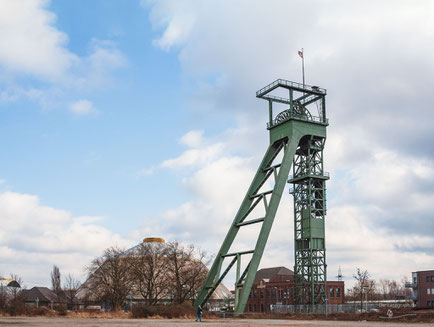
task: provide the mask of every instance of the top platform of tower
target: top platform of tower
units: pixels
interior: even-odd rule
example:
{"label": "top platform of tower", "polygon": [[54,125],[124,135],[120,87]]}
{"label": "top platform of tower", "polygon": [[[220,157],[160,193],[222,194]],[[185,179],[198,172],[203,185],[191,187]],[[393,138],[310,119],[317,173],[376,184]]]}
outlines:
{"label": "top platform of tower", "polygon": [[[270,120],[267,126],[270,129],[288,120],[300,120],[323,125],[328,125],[328,119],[326,118],[325,101],[326,90],[317,86],[306,85],[282,79],[278,79],[256,92],[256,97],[269,101]],[[290,107],[280,112],[275,118],[273,115],[273,103],[288,105]],[[286,89],[290,95],[287,97],[282,95],[282,91]],[[317,110],[317,114],[313,112]]]}

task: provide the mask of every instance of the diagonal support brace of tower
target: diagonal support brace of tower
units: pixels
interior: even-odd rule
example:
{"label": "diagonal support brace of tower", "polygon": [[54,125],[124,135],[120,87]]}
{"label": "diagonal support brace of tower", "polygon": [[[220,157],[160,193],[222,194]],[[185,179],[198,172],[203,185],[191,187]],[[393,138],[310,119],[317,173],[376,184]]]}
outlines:
{"label": "diagonal support brace of tower", "polygon": [[[235,285],[235,315],[243,312],[263,254],[286,183],[294,184],[290,191],[294,198],[294,235],[295,263],[294,267],[295,279],[294,297],[296,304],[323,304],[326,298],[325,218],[326,210],[325,181],[329,178],[323,168],[323,151],[326,138],[326,129],[328,125],[325,102],[326,90],[315,86],[311,86],[285,80],[279,79],[256,92],[256,97],[268,101],[269,117],[267,128],[269,130],[270,144],[224,240],[195,302],[195,306],[205,305],[217,287],[236,264]],[[242,227],[260,223],[260,229],[254,249],[229,252],[236,242],[237,235]],[[265,214],[263,217],[250,217],[256,206],[263,206]],[[276,106],[283,106],[284,110],[274,116],[273,112]],[[275,92],[285,92],[288,96],[276,95]],[[242,258],[246,260],[242,270]],[[291,168],[293,173],[288,181]],[[273,185],[268,189],[263,189],[268,185]]]}

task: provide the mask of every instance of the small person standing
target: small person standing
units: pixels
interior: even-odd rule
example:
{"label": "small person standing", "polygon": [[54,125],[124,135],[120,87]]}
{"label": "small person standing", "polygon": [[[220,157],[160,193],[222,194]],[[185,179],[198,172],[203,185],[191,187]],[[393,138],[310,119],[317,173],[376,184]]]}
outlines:
{"label": "small person standing", "polygon": [[198,321],[202,322],[201,318],[202,314],[202,309],[200,305],[199,305],[197,309],[197,313],[196,322]]}

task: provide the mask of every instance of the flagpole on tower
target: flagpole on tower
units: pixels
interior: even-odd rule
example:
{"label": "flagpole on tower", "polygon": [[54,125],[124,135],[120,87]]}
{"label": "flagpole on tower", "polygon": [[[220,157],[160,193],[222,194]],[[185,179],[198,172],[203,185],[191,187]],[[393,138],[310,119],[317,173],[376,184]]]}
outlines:
{"label": "flagpole on tower", "polygon": [[305,78],[304,61],[304,50],[303,47],[301,51],[298,51],[299,56],[302,58],[302,71],[303,85],[303,89],[305,86]]}

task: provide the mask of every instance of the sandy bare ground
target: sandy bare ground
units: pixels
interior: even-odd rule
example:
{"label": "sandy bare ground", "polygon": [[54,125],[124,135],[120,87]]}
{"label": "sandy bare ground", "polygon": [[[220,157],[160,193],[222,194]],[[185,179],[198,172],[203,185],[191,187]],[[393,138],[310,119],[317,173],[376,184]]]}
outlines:
{"label": "sandy bare ground", "polygon": [[[200,324],[193,320],[181,319],[160,319],[156,320],[150,319],[100,319],[78,318],[51,318],[29,317],[0,317],[0,327],[7,326],[26,326],[31,327],[54,326],[63,326],[70,327],[74,326],[83,327],[101,327],[105,326],[114,327],[132,327],[153,326],[157,327],[176,326],[196,326]],[[434,323],[417,323],[413,324],[403,323],[376,322],[350,321],[317,321],[267,320],[245,319],[215,319],[211,320],[206,320],[201,324],[210,327],[216,326],[235,327],[252,327],[267,326],[278,327],[282,326],[311,327],[315,326],[324,327],[401,327],[410,325],[418,327],[433,327]]]}

